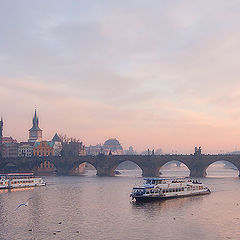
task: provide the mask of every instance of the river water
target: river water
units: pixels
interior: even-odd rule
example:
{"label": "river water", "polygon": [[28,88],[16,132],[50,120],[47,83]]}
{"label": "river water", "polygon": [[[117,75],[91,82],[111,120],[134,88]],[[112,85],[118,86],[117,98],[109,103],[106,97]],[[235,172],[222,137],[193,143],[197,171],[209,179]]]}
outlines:
{"label": "river water", "polygon": [[[240,181],[235,170],[213,170],[209,177],[200,180],[212,190],[211,195],[190,197],[138,204],[131,201],[129,195],[133,186],[142,182],[141,172],[136,170],[125,171],[120,176],[112,177],[96,177],[94,171],[88,171],[87,176],[77,177],[44,177],[48,185],[44,187],[6,191],[1,191],[0,196],[0,239],[12,240],[49,239],[87,239],[91,240],[124,239],[151,239],[186,240],[190,239],[197,240],[203,240],[240,239]],[[185,170],[179,171],[166,170],[162,172],[166,176],[175,175],[186,175]],[[28,206],[23,206],[15,210],[18,205],[31,197]]]}

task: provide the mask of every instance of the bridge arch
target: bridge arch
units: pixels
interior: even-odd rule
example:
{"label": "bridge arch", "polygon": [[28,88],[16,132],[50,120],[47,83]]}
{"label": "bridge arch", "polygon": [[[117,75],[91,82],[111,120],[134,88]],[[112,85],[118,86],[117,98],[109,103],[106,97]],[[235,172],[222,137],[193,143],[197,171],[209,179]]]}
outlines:
{"label": "bridge arch", "polygon": [[94,170],[93,175],[97,175],[97,167],[95,163],[91,161],[82,159],[83,160],[79,160],[75,162],[74,163],[71,168],[69,174],[72,175],[81,175],[85,173],[89,170]]}
{"label": "bridge arch", "polygon": [[[175,160],[171,160],[169,161],[168,161],[159,167],[159,171],[161,175],[176,176],[190,176],[191,174],[191,168],[183,161]],[[174,167],[170,165],[175,164],[176,166]]]}
{"label": "bridge arch", "polygon": [[[205,175],[211,175],[211,169],[213,172],[214,166],[214,165],[222,163],[222,170],[224,170],[224,166],[223,166],[225,163],[225,166],[228,165],[228,168],[226,168],[225,169],[225,174],[227,170],[228,169],[228,173],[232,174],[230,175],[232,176],[237,175],[235,176],[240,176],[239,174],[240,172],[240,164],[234,160],[228,159],[221,158],[223,159],[218,159],[212,162],[205,167]],[[216,168],[214,169],[218,169],[215,172],[217,173],[218,171],[221,175],[221,168]],[[234,171],[235,169],[235,173],[234,175]],[[225,175],[226,177],[226,174]]]}
{"label": "bridge arch", "polygon": [[142,175],[143,171],[141,167],[137,163],[133,161],[125,160],[118,164],[116,168],[115,167],[115,166],[114,165],[115,171],[114,169],[114,174],[116,175],[120,174],[125,173],[130,170],[131,171],[135,170],[136,171],[135,174],[140,175]]}
{"label": "bridge arch", "polygon": [[142,173],[142,176],[144,176],[145,169],[144,166],[143,166],[138,162],[131,159],[122,159],[124,160],[120,160],[116,162],[111,166],[110,167],[110,174],[108,175],[113,176],[114,176],[116,172],[116,169],[122,164],[127,162],[132,163],[137,166],[137,168],[141,169]]}

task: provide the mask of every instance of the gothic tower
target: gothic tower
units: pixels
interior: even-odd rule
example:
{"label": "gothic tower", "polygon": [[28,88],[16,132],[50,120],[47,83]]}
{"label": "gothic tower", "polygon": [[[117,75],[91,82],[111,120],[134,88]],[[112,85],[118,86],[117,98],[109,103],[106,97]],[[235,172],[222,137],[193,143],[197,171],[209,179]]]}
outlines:
{"label": "gothic tower", "polygon": [[42,131],[39,127],[38,124],[39,126],[39,120],[37,116],[36,109],[35,107],[35,113],[32,121],[33,125],[31,129],[29,129],[29,137],[28,141],[31,142],[41,141],[42,139]]}

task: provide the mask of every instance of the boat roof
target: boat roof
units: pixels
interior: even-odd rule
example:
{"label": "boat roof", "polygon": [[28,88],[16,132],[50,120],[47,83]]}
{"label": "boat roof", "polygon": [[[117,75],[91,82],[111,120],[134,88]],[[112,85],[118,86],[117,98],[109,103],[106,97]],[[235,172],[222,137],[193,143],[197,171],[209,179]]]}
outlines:
{"label": "boat roof", "polygon": [[181,179],[186,179],[186,177],[168,177],[166,178],[144,178],[144,180],[168,180]]}
{"label": "boat roof", "polygon": [[7,174],[0,174],[0,176],[33,176],[33,173],[9,173]]}

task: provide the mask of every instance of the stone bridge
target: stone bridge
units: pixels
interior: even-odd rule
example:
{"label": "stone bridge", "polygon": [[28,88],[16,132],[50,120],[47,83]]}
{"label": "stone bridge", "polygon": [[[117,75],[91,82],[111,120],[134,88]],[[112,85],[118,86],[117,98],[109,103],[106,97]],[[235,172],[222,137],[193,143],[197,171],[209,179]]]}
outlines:
{"label": "stone bridge", "polygon": [[131,155],[101,155],[101,154],[97,156],[88,156],[66,157],[52,157],[54,156],[47,157],[15,158],[4,158],[0,159],[0,172],[6,172],[6,166],[15,166],[19,172],[35,172],[38,167],[42,162],[47,161],[53,163],[57,170],[57,175],[70,175],[71,170],[79,166],[79,164],[86,162],[91,164],[96,168],[98,176],[114,176],[114,172],[118,165],[125,161],[129,161],[133,162],[141,168],[143,177],[155,177],[159,176],[159,172],[162,166],[167,163],[173,161],[178,161],[186,165],[190,171],[190,177],[206,177],[206,169],[213,163],[219,161],[227,161],[233,164],[240,172],[240,155],[206,155],[202,154],[196,155]]}

